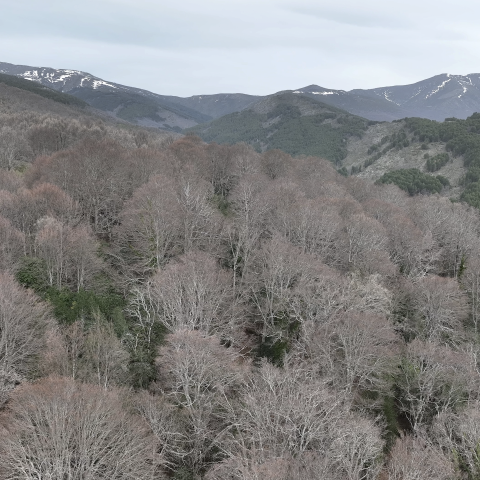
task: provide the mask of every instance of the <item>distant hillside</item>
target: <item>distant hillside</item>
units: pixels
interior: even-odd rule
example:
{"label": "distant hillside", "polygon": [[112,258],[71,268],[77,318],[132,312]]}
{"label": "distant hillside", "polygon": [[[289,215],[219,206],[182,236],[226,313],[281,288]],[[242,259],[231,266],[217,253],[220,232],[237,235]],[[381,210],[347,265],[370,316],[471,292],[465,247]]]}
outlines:
{"label": "distant hillside", "polygon": [[371,122],[336,108],[306,97],[287,92],[269,96],[240,112],[230,114],[206,124],[194,127],[188,130],[198,135],[205,141],[227,144],[246,142],[260,152],[270,149],[280,149],[292,155],[302,154],[320,156],[338,163],[347,155],[347,139],[352,136],[361,137]]}
{"label": "distant hillside", "polygon": [[371,89],[355,89],[350,91],[327,89],[316,85],[312,85],[293,91],[298,95],[307,95],[313,98],[318,98],[323,102],[346,110],[351,113],[373,120],[381,120],[390,121],[407,117],[419,117],[442,121],[449,116],[464,119],[476,112],[480,111],[480,74],[459,75],[441,74],[410,85],[383,87]]}
{"label": "distant hillside", "polygon": [[[210,95],[197,95],[185,98],[167,95],[160,95],[149,91],[104,80],[88,73],[76,70],[26,66],[0,62],[0,72],[25,79],[42,85],[63,93],[68,93],[113,116],[135,124],[178,132],[236,112],[240,112],[269,97],[250,95],[239,93],[221,93]],[[480,110],[480,74],[458,75],[442,74],[409,85],[382,87],[371,89],[356,89],[349,91],[329,89],[316,85],[311,85],[295,90],[289,90],[281,93],[289,93],[338,108],[370,120],[379,121],[391,121],[413,116],[441,121],[448,117],[465,118]],[[225,119],[228,124],[232,119]]]}
{"label": "distant hillside", "polygon": [[112,116],[140,125],[171,130],[179,132],[183,129],[244,108],[259,98],[255,96],[240,94],[224,94],[201,96],[196,96],[188,98],[160,95],[148,91],[103,80],[88,73],[74,70],[16,65],[0,62],[0,72],[25,79],[34,84],[40,84],[55,90],[72,95],[82,100],[95,108],[108,112]]}
{"label": "distant hillside", "polygon": [[59,151],[71,148],[83,142],[89,144],[104,140],[112,141],[133,149],[140,147],[155,147],[180,135],[162,130],[145,129],[111,117],[102,112],[91,107],[72,96],[51,90],[35,83],[5,75],[7,82],[3,82],[4,77],[0,76],[0,169],[24,171],[37,157],[54,154]]}
{"label": "distant hillside", "polygon": [[[410,192],[416,191],[416,186],[425,180],[419,173],[446,178],[451,186],[445,193],[449,196],[466,202],[480,209],[480,114],[476,113],[464,120],[452,117],[443,122],[417,118],[409,118],[393,123],[382,123],[369,127],[362,138],[351,138],[347,146],[348,154],[341,164],[346,172],[373,181],[389,181],[393,179],[395,183]],[[391,176],[390,172],[404,169],[416,169],[417,173],[410,173],[408,177],[402,174]]]}
{"label": "distant hillside", "polygon": [[13,76],[0,73],[0,83],[31,92],[54,101],[68,105],[75,106],[84,107],[88,105],[87,103],[71,95],[62,93],[32,82]]}

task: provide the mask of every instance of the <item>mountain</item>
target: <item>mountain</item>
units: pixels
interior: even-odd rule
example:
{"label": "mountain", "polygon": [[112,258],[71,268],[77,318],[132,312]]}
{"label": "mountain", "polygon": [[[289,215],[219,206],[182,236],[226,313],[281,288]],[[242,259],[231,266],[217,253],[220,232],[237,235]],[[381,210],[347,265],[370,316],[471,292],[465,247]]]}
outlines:
{"label": "mountain", "polygon": [[296,95],[291,92],[282,92],[268,96],[239,112],[232,113],[210,122],[192,128],[188,131],[199,135],[204,141],[230,144],[245,142],[250,144],[259,151],[271,149],[280,149],[292,155],[304,154],[324,157],[336,163],[340,162],[347,154],[346,146],[349,136],[361,137],[371,122],[342,110],[304,95]]}
{"label": "mountain", "polygon": [[39,85],[20,78],[5,74],[0,73],[0,83],[23,90],[28,91],[41,96],[42,97],[50,99],[56,102],[79,107],[87,107],[87,103],[71,95],[70,95],[55,91],[50,88]]}
{"label": "mountain", "polygon": [[[185,98],[174,96],[162,95],[104,80],[83,71],[18,65],[0,62],[0,73],[17,76],[74,96],[94,107],[114,116],[135,124],[177,131],[203,124],[229,114],[241,111],[268,97],[237,93],[231,94],[197,95]],[[381,87],[370,89],[338,90],[312,85],[279,93],[290,93],[344,110],[352,114],[376,121],[389,121],[409,117],[418,117],[441,121],[449,117],[465,118],[480,110],[480,74],[458,75],[442,74],[408,85]]]}
{"label": "mountain", "polygon": [[398,105],[380,96],[374,96],[366,94],[324,88],[316,85],[310,85],[306,87],[292,91],[292,93],[300,96],[307,96],[317,101],[328,104],[347,111],[351,113],[371,120],[380,121],[390,121],[402,118],[408,117],[408,112]]}
{"label": "mountain", "polygon": [[371,89],[356,89],[349,91],[329,89],[313,85],[295,90],[293,93],[318,98],[323,102],[371,120],[390,121],[407,117],[418,117],[441,121],[449,117],[465,118],[480,110],[480,73],[464,75],[441,74],[410,85],[383,87]]}
{"label": "mountain", "polygon": [[45,86],[63,93],[67,93],[84,101],[93,107],[104,111],[115,117],[144,126],[161,128],[178,131],[242,109],[256,101],[259,97],[242,94],[223,94],[200,96],[195,96],[187,98],[160,95],[144,90],[119,84],[101,79],[85,72],[74,70],[16,65],[0,62],[0,73],[16,76]]}

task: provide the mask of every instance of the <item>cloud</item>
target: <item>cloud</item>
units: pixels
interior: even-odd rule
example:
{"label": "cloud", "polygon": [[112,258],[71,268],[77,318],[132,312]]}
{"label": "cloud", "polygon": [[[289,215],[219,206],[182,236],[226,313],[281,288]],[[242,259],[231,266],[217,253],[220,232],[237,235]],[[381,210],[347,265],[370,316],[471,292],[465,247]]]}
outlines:
{"label": "cloud", "polygon": [[2,26],[0,34],[4,55],[0,60],[13,63],[83,70],[105,79],[162,93],[182,96],[222,92],[238,92],[265,94],[280,90],[297,88],[314,83],[330,88],[351,89],[410,83],[444,72],[465,74],[477,70],[480,58],[480,34],[475,23],[480,7],[468,0],[454,9],[432,0],[381,1],[377,0],[322,2],[311,0],[203,0],[183,0],[177,4],[147,0],[86,0],[82,2],[18,0],[2,6]]}

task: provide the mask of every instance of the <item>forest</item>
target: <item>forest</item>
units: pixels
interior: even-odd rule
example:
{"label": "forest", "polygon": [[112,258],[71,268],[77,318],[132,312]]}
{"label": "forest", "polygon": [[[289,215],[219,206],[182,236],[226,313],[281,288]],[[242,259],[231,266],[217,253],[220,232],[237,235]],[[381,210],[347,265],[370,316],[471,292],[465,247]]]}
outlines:
{"label": "forest", "polygon": [[176,136],[113,122],[80,108],[0,84],[0,479],[257,480],[471,480],[480,479],[480,216],[475,207],[430,193],[422,187],[410,194],[389,183],[374,184],[338,173],[330,161],[307,155],[292,156],[276,149],[260,153],[247,144],[209,145],[194,135]]}

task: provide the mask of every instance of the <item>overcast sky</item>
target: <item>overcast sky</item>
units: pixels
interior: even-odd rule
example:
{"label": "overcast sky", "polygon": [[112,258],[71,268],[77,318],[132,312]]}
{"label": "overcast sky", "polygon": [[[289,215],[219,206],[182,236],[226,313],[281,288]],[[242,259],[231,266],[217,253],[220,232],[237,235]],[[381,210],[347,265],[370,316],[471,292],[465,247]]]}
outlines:
{"label": "overcast sky", "polygon": [[262,95],[312,84],[338,89],[369,88],[412,83],[442,73],[462,74],[480,73],[480,31],[478,27],[480,6],[476,1],[448,2],[425,0],[181,0],[42,0],[0,0],[0,61],[18,64],[82,70],[104,79],[169,95],[189,96],[197,94],[230,93],[239,92]]}

